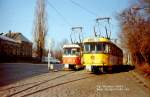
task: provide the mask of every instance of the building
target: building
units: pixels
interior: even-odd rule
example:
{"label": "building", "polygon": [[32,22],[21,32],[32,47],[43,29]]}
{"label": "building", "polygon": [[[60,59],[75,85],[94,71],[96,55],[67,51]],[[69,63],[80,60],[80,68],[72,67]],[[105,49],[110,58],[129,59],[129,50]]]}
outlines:
{"label": "building", "polygon": [[8,32],[8,33],[1,35],[0,36],[0,61],[15,59],[28,59],[32,57],[32,43],[24,36],[20,33],[18,32]]}

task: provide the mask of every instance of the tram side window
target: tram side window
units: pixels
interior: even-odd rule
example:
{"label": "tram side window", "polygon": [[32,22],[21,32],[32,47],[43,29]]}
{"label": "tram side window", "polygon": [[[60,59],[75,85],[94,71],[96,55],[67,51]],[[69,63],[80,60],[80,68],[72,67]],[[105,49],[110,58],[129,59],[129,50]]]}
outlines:
{"label": "tram side window", "polygon": [[120,57],[124,56],[122,54],[122,51],[118,49],[118,56]]}
{"label": "tram side window", "polygon": [[90,44],[85,44],[84,47],[84,52],[90,52]]}
{"label": "tram side window", "polygon": [[109,48],[108,44],[100,43],[99,42],[96,46],[97,51],[100,52],[108,53],[109,52]]}
{"label": "tram side window", "polygon": [[117,47],[115,47],[115,55],[118,56],[119,56],[119,52]]}
{"label": "tram side window", "polygon": [[70,56],[71,52],[71,49],[68,49],[68,53]]}
{"label": "tram side window", "polygon": [[68,49],[68,48],[64,50],[64,54],[66,55],[70,55],[71,53],[71,49]]}
{"label": "tram side window", "polygon": [[80,55],[80,48],[77,48],[76,53],[76,55]]}
{"label": "tram side window", "polygon": [[116,55],[116,49],[114,45],[113,47],[113,55],[117,56]]}
{"label": "tram side window", "polygon": [[107,44],[103,44],[105,45],[104,48],[105,46],[104,51],[105,53],[109,53],[109,45]]}
{"label": "tram side window", "polygon": [[119,56],[120,56],[120,53],[118,49],[116,47],[116,55]]}
{"label": "tram side window", "polygon": [[110,54],[112,54],[113,56],[114,51],[113,53],[114,49],[113,51],[113,45],[110,45],[110,52],[109,50]]}
{"label": "tram side window", "polygon": [[91,52],[95,52],[95,45],[93,44],[90,45],[90,50]]}
{"label": "tram side window", "polygon": [[99,43],[99,45],[98,43],[96,47],[98,52],[100,51],[104,51],[103,50],[102,44]]}
{"label": "tram side window", "polygon": [[72,51],[71,54],[74,55],[80,55],[80,49],[79,48],[76,48],[71,50]]}
{"label": "tram side window", "polygon": [[72,54],[75,55],[76,53],[76,49],[72,49]]}
{"label": "tram side window", "polygon": [[117,56],[119,52],[118,51],[116,47],[112,45],[111,44],[110,50],[110,54],[115,55],[113,56]]}

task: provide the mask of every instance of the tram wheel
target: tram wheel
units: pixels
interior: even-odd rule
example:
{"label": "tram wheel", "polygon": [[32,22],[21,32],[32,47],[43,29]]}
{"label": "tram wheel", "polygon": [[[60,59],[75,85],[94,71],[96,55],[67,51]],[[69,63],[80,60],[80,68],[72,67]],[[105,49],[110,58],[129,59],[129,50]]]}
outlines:
{"label": "tram wheel", "polygon": [[75,70],[79,70],[79,66],[75,65],[74,68]]}
{"label": "tram wheel", "polygon": [[107,73],[108,72],[108,68],[106,67],[100,67],[100,72],[103,73]]}
{"label": "tram wheel", "polygon": [[98,66],[92,66],[92,72],[96,73],[100,73],[100,70]]}

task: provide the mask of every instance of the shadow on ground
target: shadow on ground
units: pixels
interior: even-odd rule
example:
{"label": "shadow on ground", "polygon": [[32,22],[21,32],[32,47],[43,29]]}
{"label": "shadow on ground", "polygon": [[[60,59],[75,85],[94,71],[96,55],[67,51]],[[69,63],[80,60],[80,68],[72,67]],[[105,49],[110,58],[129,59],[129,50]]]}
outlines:
{"label": "shadow on ground", "polygon": [[91,73],[99,75],[100,74],[110,74],[123,72],[127,72],[131,70],[134,70],[135,68],[135,66],[131,65],[122,65],[118,66],[114,66],[111,70],[109,70],[102,72],[98,69]]}
{"label": "shadow on ground", "polygon": [[10,84],[23,79],[31,77],[42,74],[47,73],[48,73],[47,66],[47,64],[40,64],[24,63],[0,63],[0,87],[6,85]]}

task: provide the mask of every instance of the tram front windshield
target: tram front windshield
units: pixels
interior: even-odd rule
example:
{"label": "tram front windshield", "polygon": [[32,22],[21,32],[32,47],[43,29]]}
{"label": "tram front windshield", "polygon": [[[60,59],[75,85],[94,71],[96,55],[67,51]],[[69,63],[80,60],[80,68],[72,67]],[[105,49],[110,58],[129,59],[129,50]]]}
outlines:
{"label": "tram front windshield", "polygon": [[85,43],[84,46],[84,53],[97,53],[101,52],[104,53],[108,53],[108,44],[104,43]]}
{"label": "tram front windshield", "polygon": [[80,53],[80,48],[64,48],[64,55],[79,55]]}

